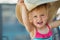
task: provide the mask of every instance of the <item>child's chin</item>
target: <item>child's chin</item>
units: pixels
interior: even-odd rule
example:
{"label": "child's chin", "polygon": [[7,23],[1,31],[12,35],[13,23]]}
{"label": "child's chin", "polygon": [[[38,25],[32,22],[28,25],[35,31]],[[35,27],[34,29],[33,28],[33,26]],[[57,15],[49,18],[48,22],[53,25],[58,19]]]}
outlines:
{"label": "child's chin", "polygon": [[44,26],[42,25],[36,27],[41,28]]}
{"label": "child's chin", "polygon": [[38,25],[36,26],[40,28],[44,27],[44,24],[40,25]]}
{"label": "child's chin", "polygon": [[41,29],[43,27],[38,27],[36,28]]}

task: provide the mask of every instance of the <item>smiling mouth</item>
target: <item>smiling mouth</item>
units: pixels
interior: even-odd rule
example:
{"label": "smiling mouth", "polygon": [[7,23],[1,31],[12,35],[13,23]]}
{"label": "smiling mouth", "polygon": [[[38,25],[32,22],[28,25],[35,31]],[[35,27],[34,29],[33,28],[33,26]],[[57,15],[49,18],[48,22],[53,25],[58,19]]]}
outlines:
{"label": "smiling mouth", "polygon": [[41,25],[43,22],[37,22],[37,24]]}

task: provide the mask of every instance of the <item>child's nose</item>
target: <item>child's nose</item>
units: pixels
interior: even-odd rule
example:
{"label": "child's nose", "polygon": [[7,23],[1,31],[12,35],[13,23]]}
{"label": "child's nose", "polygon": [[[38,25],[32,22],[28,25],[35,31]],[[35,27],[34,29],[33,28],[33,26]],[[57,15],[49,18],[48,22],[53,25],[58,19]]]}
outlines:
{"label": "child's nose", "polygon": [[42,20],[42,17],[40,16],[39,15],[38,20]]}

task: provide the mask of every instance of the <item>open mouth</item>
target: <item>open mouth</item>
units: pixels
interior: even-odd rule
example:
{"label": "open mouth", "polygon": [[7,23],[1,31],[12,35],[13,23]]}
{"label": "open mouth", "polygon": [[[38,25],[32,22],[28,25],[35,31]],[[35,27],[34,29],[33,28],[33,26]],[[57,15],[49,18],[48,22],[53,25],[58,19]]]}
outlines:
{"label": "open mouth", "polygon": [[37,22],[37,24],[41,25],[42,24],[44,23],[42,22]]}

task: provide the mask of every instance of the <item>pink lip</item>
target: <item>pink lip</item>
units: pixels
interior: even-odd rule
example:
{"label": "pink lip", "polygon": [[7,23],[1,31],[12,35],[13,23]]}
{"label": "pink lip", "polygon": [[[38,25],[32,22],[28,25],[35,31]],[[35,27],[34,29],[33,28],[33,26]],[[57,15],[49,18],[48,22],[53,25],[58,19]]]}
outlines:
{"label": "pink lip", "polygon": [[42,24],[44,22],[37,22],[37,24]]}

